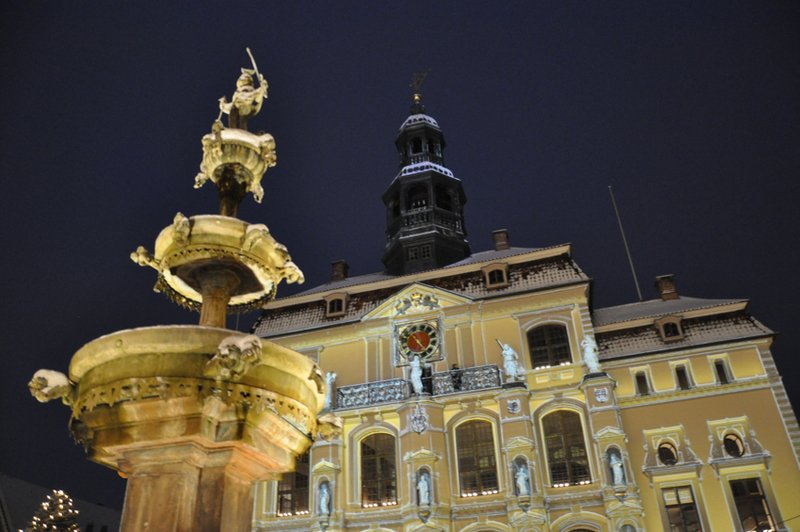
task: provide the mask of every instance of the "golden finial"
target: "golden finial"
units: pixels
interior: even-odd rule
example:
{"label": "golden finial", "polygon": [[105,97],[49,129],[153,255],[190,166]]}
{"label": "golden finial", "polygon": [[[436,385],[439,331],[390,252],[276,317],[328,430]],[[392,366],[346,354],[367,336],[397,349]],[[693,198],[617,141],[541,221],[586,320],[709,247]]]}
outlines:
{"label": "golden finial", "polygon": [[415,72],[412,76],[409,86],[413,91],[413,100],[415,104],[420,104],[422,98],[421,91],[421,87],[430,72],[430,68],[422,72]]}

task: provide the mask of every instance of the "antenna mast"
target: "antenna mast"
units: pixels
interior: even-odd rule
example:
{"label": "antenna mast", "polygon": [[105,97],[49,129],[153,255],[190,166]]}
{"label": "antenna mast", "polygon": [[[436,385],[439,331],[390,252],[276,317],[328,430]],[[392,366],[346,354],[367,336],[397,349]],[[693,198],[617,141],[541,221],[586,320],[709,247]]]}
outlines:
{"label": "antenna mast", "polygon": [[632,275],[639,301],[643,300],[637,276],[631,254],[626,237],[620,215],[618,210],[613,191],[612,186],[609,185],[608,188],[611,200],[619,227]]}

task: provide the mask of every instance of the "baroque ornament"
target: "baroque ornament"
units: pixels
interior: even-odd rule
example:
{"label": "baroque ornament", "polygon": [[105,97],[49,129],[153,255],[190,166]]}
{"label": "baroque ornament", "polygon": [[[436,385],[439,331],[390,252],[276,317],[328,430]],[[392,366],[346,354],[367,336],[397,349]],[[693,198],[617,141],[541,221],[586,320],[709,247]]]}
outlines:
{"label": "baroque ornament", "polygon": [[598,403],[606,403],[609,398],[609,393],[608,388],[604,387],[596,388],[594,391],[595,398]]}
{"label": "baroque ornament", "polygon": [[429,417],[425,408],[417,403],[414,409],[409,415],[409,424],[411,429],[415,432],[419,434],[423,432],[429,428]]}
{"label": "baroque ornament", "polygon": [[433,294],[423,294],[415,292],[408,297],[400,299],[395,305],[396,315],[403,315],[411,313],[417,313],[440,308],[440,304],[438,298]]}
{"label": "baroque ornament", "polygon": [[262,347],[260,339],[255,334],[242,337],[233,335],[225,338],[220,342],[217,352],[206,364],[205,375],[223,381],[238,380],[254,366],[261,362],[261,353]]}
{"label": "baroque ornament", "polygon": [[510,414],[516,414],[520,412],[521,408],[521,403],[519,399],[515,399],[511,400],[507,400],[507,409]]}

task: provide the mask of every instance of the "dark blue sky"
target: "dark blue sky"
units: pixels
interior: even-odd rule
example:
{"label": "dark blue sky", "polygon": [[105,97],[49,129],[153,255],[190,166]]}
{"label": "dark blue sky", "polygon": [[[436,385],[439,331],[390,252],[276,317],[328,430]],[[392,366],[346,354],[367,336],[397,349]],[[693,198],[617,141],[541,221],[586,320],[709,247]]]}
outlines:
{"label": "dark blue sky", "polygon": [[[248,65],[244,47],[250,46],[270,84],[269,99],[252,125],[277,137],[278,165],[264,177],[265,203],[244,202],[240,218],[266,224],[289,249],[311,287],[328,279],[330,260],[348,259],[351,275],[380,270],[385,221],[380,195],[398,170],[393,138],[409,110],[411,72],[432,69],[423,91],[428,112],[438,120],[447,138],[446,164],[463,182],[467,196],[466,221],[473,250],[490,248],[490,230],[507,226],[513,245],[536,247],[571,242],[576,260],[595,279],[594,294],[597,307],[630,302],[636,297],[606,187],[613,184],[646,298],[655,296],[651,281],[657,274],[676,273],[680,293],[697,297],[750,299],[753,314],[778,332],[774,355],[796,405],[800,405],[797,312],[800,140],[800,11],[796,2],[454,2],[186,3],[184,7],[154,3],[4,2],[0,8],[0,168],[3,187],[3,270],[0,471],[112,506],[121,504],[124,482],[111,471],[89,463],[67,433],[68,409],[60,404],[39,405],[27,394],[26,383],[38,367],[66,370],[73,351],[101,334],[143,325],[196,322],[197,318],[152,292],[155,273],[135,266],[127,256],[140,243],[148,247],[176,213],[214,213],[218,208],[213,187],[191,188],[201,157],[200,139],[217,115],[217,98],[232,92],[239,67]],[[243,316],[240,328],[248,328],[256,315]]]}

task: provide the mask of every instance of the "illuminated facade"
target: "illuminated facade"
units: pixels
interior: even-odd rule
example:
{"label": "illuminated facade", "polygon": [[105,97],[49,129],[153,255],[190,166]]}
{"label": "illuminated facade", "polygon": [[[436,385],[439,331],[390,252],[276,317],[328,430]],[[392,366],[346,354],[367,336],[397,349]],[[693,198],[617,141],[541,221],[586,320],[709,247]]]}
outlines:
{"label": "illuminated facade", "polygon": [[705,300],[679,295],[671,275],[656,278],[657,298],[610,308],[594,308],[590,295],[591,280],[572,259],[569,244],[537,249],[510,247],[507,231],[495,231],[493,250],[472,253],[467,244],[463,216],[464,194],[460,182],[444,164],[444,138],[435,120],[425,113],[418,97],[396,140],[402,167],[382,198],[387,207],[387,244],[384,256],[385,272],[349,278],[345,262],[334,263],[330,282],[268,304],[253,330],[257,335],[307,355],[329,374],[331,410],[343,419],[343,434],[333,441],[319,440],[298,463],[298,472],[257,485],[254,530],[309,530],[588,531],[800,529],[799,469],[800,431],[771,355],[772,332],[747,313],[747,300]]}

